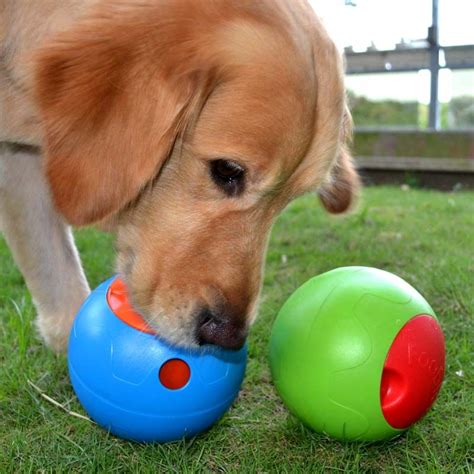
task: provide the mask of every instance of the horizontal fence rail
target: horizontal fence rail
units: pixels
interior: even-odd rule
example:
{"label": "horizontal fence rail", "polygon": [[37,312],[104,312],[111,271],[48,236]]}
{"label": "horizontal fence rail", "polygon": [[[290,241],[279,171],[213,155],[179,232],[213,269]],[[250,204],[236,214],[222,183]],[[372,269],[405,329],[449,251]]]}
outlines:
{"label": "horizontal fence rail", "polygon": [[[428,46],[425,48],[418,48],[402,47],[398,49],[386,51],[371,50],[360,53],[353,52],[350,48],[346,48],[345,52],[346,62],[346,74],[365,74],[395,72],[415,72],[421,69],[430,69],[431,65],[431,51]],[[456,69],[465,69],[474,68],[474,45],[463,45],[461,46],[440,47],[441,56],[444,52],[444,60],[443,65],[439,68]]]}

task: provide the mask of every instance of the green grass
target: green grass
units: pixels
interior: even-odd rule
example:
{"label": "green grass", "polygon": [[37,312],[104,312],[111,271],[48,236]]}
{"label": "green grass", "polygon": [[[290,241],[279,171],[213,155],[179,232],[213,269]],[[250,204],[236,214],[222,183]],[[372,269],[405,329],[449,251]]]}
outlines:
{"label": "green grass", "polygon": [[[51,397],[76,411],[82,412],[69,384],[65,356],[56,356],[45,348],[38,339],[32,324],[34,309],[19,272],[15,267],[4,241],[0,243],[0,472],[59,472],[72,471],[95,472],[185,472],[206,471],[229,472],[316,472],[337,471],[360,472],[472,472],[473,438],[473,364],[472,360],[474,289],[474,193],[449,194],[419,190],[405,191],[387,187],[366,189],[359,210],[346,218],[325,216],[314,197],[307,196],[296,201],[284,212],[274,227],[268,253],[260,315],[250,335],[248,371],[239,399],[221,421],[208,432],[191,441],[164,445],[140,445],[116,439],[88,422],[72,417],[44,399],[26,382],[29,378]],[[367,445],[340,443],[309,431],[286,411],[271,385],[267,356],[270,329],[276,313],[289,294],[311,276],[345,264],[375,266],[398,274],[419,289],[437,312],[446,335],[447,349],[446,377],[438,401],[428,415],[401,437],[390,442]],[[92,287],[113,272],[112,238],[92,230],[82,230],[75,234]]]}

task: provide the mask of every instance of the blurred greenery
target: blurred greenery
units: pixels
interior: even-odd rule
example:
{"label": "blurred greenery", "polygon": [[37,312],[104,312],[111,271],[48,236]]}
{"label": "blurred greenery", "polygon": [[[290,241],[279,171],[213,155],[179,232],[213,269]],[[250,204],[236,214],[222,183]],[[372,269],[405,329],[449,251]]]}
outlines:
{"label": "blurred greenery", "polygon": [[[447,124],[450,128],[458,126],[461,127],[474,127],[474,97],[470,96],[460,96],[452,99],[447,108],[448,109]],[[473,88],[474,90],[474,83]]]}
{"label": "blurred greenery", "polygon": [[[349,103],[356,126],[398,127],[405,128],[411,128],[418,127],[423,129],[428,127],[428,123],[429,109],[428,105],[422,104],[415,101],[405,101],[387,100],[379,101],[371,100],[363,96],[356,95],[353,91],[349,90],[348,95]],[[453,98],[449,103],[440,103],[440,120],[442,129],[468,128],[474,128],[474,96],[465,95]]]}
{"label": "blurred greenery", "polygon": [[352,112],[354,123],[358,126],[387,126],[414,127],[418,125],[418,102],[403,102],[392,100],[378,101],[374,101],[362,96],[358,96],[349,90],[348,94],[349,104]]}

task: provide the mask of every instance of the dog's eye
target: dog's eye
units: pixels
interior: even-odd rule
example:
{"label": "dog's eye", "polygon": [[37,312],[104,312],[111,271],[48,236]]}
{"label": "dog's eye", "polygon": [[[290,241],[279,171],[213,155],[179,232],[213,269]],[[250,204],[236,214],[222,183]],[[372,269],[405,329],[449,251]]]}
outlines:
{"label": "dog's eye", "polygon": [[245,169],[237,163],[233,161],[222,159],[218,159],[210,162],[210,170],[213,181],[229,196],[235,196],[241,193],[243,189]]}

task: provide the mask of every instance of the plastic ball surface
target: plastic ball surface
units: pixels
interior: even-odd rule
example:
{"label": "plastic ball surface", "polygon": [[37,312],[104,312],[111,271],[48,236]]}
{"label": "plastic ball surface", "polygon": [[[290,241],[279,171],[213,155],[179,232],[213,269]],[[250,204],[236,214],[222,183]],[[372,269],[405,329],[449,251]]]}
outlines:
{"label": "plastic ball surface", "polygon": [[378,269],[363,267],[346,267],[331,271],[311,279],[293,293],[279,312],[273,327],[270,345],[270,362],[275,386],[289,410],[311,429],[341,440],[377,441],[394,437],[420,419],[430,409],[440,389],[444,374],[445,360],[444,337],[433,310],[423,297],[405,281],[394,275]]}
{"label": "plastic ball surface", "polygon": [[146,325],[143,319],[131,309],[127,302],[125,286],[119,278],[113,277],[96,288],[84,303],[75,319],[69,340],[68,363],[71,382],[79,400],[92,419],[116,436],[140,442],[167,442],[194,436],[207,429],[224,414],[238,394],[245,373],[246,359],[246,346],[236,352],[209,346],[195,351],[171,346],[158,338]]}

